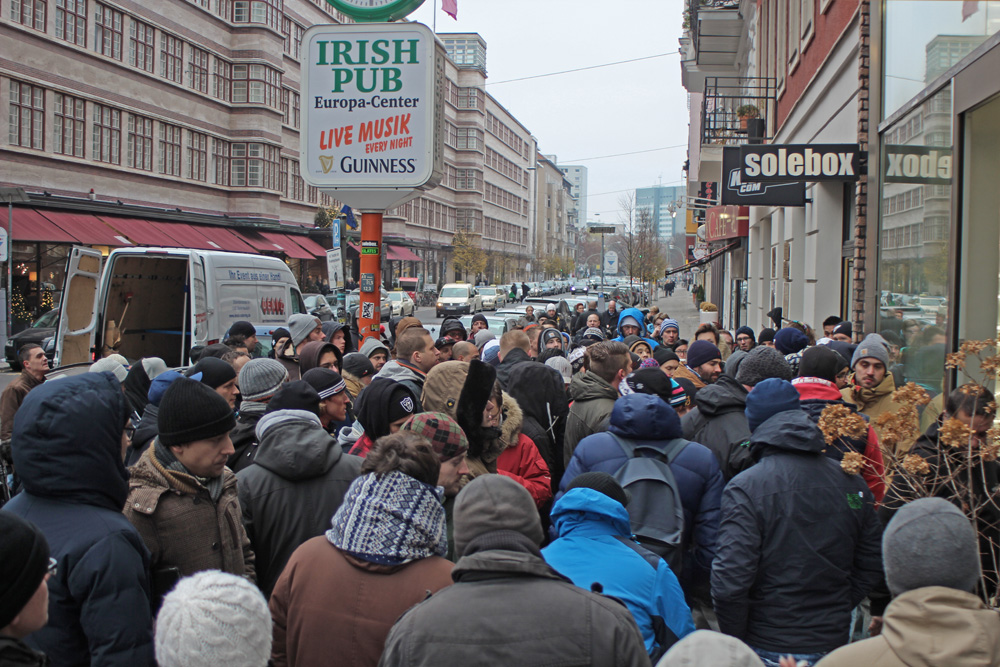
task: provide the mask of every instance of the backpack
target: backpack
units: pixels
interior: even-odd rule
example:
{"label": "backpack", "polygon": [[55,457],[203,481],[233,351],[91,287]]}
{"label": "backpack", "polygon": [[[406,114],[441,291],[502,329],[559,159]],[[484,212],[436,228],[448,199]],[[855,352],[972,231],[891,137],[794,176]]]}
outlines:
{"label": "backpack", "polygon": [[670,464],[690,442],[680,437],[669,441],[663,449],[640,445],[608,432],[627,456],[627,461],[612,475],[631,496],[627,507],[632,532],[640,544],[664,559],[678,577],[682,566],[682,537],[684,526],[684,514],[677,482],[670,468]]}

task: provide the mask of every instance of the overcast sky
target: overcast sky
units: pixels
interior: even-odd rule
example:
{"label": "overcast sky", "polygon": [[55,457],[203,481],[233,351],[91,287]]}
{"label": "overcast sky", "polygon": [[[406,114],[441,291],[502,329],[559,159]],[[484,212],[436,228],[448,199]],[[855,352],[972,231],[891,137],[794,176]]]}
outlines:
{"label": "overcast sky", "polygon": [[[686,93],[680,83],[679,55],[529,80],[500,84],[495,82],[678,51],[682,17],[682,0],[458,0],[458,21],[440,11],[441,0],[429,0],[408,18],[432,26],[436,7],[438,32],[478,32],[487,43],[487,90],[535,136],[542,154],[555,154],[561,164],[585,164],[589,170],[588,219],[612,222],[618,217],[620,191],[659,184],[680,186],[686,151],[688,115]],[[680,145],[686,147],[594,160],[582,159]]]}

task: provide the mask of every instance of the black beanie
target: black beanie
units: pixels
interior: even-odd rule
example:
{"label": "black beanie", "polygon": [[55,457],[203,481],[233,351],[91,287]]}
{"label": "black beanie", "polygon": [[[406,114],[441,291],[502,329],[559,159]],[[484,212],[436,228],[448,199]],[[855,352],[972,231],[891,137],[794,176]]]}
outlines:
{"label": "black beanie", "polygon": [[624,506],[628,505],[630,498],[628,493],[617,481],[613,476],[605,472],[586,472],[574,477],[567,487],[567,491],[576,488],[588,488],[599,492],[620,503]]}
{"label": "black beanie", "polygon": [[659,368],[643,368],[629,374],[626,378],[626,383],[634,392],[655,395],[661,398],[664,402],[669,404],[673,393],[673,389],[670,378]]}
{"label": "black beanie", "polygon": [[847,362],[835,351],[825,346],[814,346],[803,351],[799,366],[798,377],[814,377],[826,380],[835,383],[837,373],[848,366]]}
{"label": "black beanie", "polygon": [[212,388],[198,381],[192,381],[188,378],[180,378],[169,385],[161,400],[157,417],[158,437],[161,443],[167,447],[181,445],[218,436],[233,429],[236,423],[233,411],[226,400]]}
{"label": "black beanie", "polygon": [[48,544],[42,532],[32,524],[10,512],[0,512],[0,595],[0,628],[7,627],[22,610],[38,589],[48,569],[50,552]]}
{"label": "black beanie", "polygon": [[365,354],[358,352],[346,354],[342,360],[343,371],[350,374],[359,379],[374,376],[376,372],[372,363]]}
{"label": "black beanie", "polygon": [[773,342],[776,333],[774,329],[770,328],[765,328],[760,331],[757,339],[759,344],[763,344],[767,342]]}
{"label": "black beanie", "polygon": [[229,330],[229,336],[235,336],[239,335],[248,338],[256,335],[256,329],[249,321],[237,321],[232,324]]}
{"label": "black beanie", "polygon": [[[305,410],[319,416],[320,412],[319,404],[321,400],[318,392],[310,383],[304,380],[299,380],[283,384],[267,404],[266,412],[267,414],[280,410]],[[332,370],[327,372],[335,374]]]}
{"label": "black beanie", "polygon": [[[204,354],[198,363],[187,371],[185,375],[190,378],[198,380],[202,383],[213,389],[213,390],[236,378],[236,373],[233,367],[228,363],[214,356],[205,356]],[[200,373],[200,377],[194,377]],[[210,349],[206,347],[206,352]]]}
{"label": "black beanie", "polygon": [[675,352],[667,347],[662,345],[659,345],[653,351],[653,357],[658,364],[662,366],[664,364],[670,361],[679,361],[679,358]]}

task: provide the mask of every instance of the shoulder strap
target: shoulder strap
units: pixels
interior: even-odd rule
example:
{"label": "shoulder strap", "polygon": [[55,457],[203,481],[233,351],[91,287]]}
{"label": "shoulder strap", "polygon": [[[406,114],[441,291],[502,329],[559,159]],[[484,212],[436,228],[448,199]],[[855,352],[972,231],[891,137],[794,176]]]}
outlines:
{"label": "shoulder strap", "polygon": [[[663,459],[668,465],[673,462],[690,441],[683,438],[669,440],[657,458]],[[607,432],[622,449],[628,458],[635,458],[642,455],[638,453],[639,448],[634,441],[622,437],[607,430]],[[649,450],[653,449],[645,446],[640,449]]]}

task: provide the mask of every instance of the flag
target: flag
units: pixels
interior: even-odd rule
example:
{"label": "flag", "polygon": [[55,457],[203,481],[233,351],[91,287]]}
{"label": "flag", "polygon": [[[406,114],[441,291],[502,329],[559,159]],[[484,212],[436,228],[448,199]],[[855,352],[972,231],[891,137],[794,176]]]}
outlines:
{"label": "flag", "polygon": [[346,215],[346,222],[348,226],[352,229],[357,229],[357,222],[352,210],[348,205],[344,205],[341,210],[341,214]]}
{"label": "flag", "polygon": [[457,0],[442,0],[442,10],[454,19],[457,20],[457,14],[458,10],[457,5]]}
{"label": "flag", "polygon": [[979,10],[979,2],[976,0],[963,0],[962,7],[962,22],[964,22]]}

